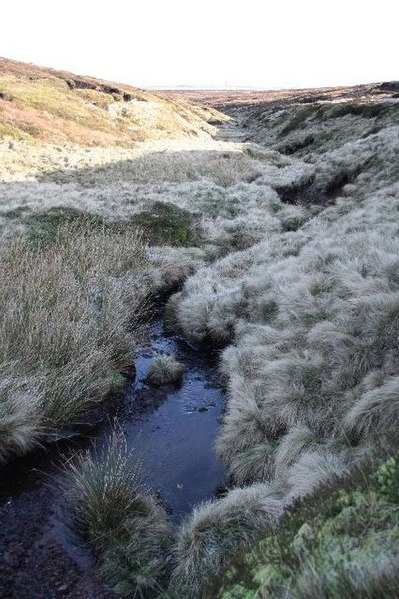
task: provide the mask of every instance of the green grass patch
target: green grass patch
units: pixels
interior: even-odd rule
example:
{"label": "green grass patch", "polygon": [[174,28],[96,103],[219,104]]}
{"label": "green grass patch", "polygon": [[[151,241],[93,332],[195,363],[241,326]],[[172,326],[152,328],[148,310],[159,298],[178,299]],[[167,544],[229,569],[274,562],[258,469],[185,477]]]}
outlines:
{"label": "green grass patch", "polygon": [[12,219],[18,219],[25,215],[25,213],[30,211],[30,208],[27,206],[19,206],[15,208],[2,213],[1,214],[2,217],[4,217]]}
{"label": "green grass patch", "polygon": [[399,586],[399,453],[395,454],[373,473],[362,477],[356,482],[348,482],[345,488],[338,491],[325,491],[288,512],[278,533],[265,538],[256,549],[238,557],[225,575],[223,585],[217,596],[221,599],[251,599],[263,597],[285,597],[307,599],[325,597],[336,599],[363,597],[369,599],[398,596]]}
{"label": "green grass patch", "polygon": [[104,229],[117,233],[129,229],[140,229],[149,243],[155,245],[160,245],[164,244],[182,246],[196,245],[199,241],[199,235],[195,229],[194,217],[191,213],[172,204],[160,202],[155,202],[149,209],[131,217],[129,221],[110,221],[97,214],[93,214],[71,207],[55,207],[40,213],[25,215],[25,207],[21,207],[3,214],[10,218],[22,218],[22,222],[27,226],[28,238],[32,243],[41,247],[55,242],[60,228],[67,224],[73,225],[75,229],[88,229],[94,232]]}
{"label": "green grass patch", "polygon": [[158,245],[169,244],[183,246],[194,245],[198,243],[199,239],[198,233],[195,230],[195,224],[193,214],[170,203],[156,202],[149,209],[140,213],[132,218],[130,221],[143,230],[145,236],[151,244]]}
{"label": "green grass patch", "polygon": [[26,218],[25,222],[27,226],[29,240],[40,246],[44,246],[55,242],[61,226],[68,224],[72,224],[77,227],[88,228],[94,231],[106,227],[105,221],[101,216],[88,213],[74,208],[62,207],[55,207],[44,212],[31,215]]}

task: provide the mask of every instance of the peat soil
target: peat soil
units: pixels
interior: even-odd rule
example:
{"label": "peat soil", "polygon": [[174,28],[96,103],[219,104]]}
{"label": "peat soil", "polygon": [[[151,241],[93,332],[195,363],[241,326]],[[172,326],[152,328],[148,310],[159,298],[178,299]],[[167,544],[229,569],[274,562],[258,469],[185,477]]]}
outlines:
{"label": "peat soil", "polygon": [[[77,450],[90,448],[94,451],[101,451],[115,424],[124,431],[128,444],[140,461],[143,482],[158,494],[167,509],[174,524],[178,524],[196,503],[209,499],[222,490],[227,475],[213,450],[224,402],[223,392],[216,373],[217,354],[211,349],[198,349],[191,346],[179,335],[168,335],[163,332],[162,318],[150,323],[150,342],[135,360],[135,376],[118,404],[118,409],[100,425],[94,426],[90,434],[74,436],[47,445],[23,458],[16,458],[0,471],[0,597],[6,599],[50,599],[62,597],[77,599],[110,599],[115,596],[103,588],[95,573],[95,560],[86,544],[68,525],[63,508],[65,501],[65,464]],[[160,354],[172,354],[185,365],[186,371],[180,386],[167,386],[156,388],[145,383],[148,369],[154,357]]]}

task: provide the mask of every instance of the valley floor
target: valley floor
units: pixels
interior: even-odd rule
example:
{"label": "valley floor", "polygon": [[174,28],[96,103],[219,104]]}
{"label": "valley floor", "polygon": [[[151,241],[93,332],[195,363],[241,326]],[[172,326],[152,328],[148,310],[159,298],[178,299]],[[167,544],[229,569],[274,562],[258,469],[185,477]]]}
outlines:
{"label": "valley floor", "polygon": [[[0,389],[0,460],[28,451],[60,431],[72,427],[112,391],[121,387],[132,352],[140,346],[147,298],[177,290],[166,304],[165,323],[195,345],[218,348],[228,399],[216,451],[227,466],[232,486],[222,497],[196,506],[174,537],[158,499],[140,489],[121,445],[119,458],[107,453],[100,464],[87,454],[73,470],[76,484],[70,507],[97,557],[101,576],[117,594],[188,598],[229,597],[377,597],[381,588],[397,593],[397,458],[399,411],[399,104],[393,93],[368,97],[273,101],[228,106],[232,120],[220,124],[217,138],[201,136],[183,140],[137,142],[133,148],[88,148],[5,139],[1,145],[0,226],[3,247],[0,259],[4,282],[0,295],[4,309],[0,319],[2,378]],[[312,514],[326,489],[348,489],[335,496],[317,521]],[[358,534],[350,515],[363,508],[369,536]],[[299,505],[310,529],[303,530],[303,522],[286,525],[287,515]],[[347,556],[345,563],[327,559],[329,541]],[[300,546],[305,562],[295,561],[293,547]],[[278,535],[287,542],[282,548],[272,544]],[[224,576],[223,590],[214,586],[219,576]],[[338,579],[349,581],[347,596]],[[173,375],[169,361],[163,375]],[[360,588],[359,567],[365,577]]]}

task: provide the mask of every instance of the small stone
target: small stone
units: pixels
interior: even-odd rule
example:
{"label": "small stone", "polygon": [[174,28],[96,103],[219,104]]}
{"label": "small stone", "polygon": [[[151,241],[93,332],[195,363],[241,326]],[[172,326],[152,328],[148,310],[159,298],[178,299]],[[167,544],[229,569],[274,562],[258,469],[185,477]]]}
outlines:
{"label": "small stone", "polygon": [[64,584],[60,586],[57,590],[61,592],[66,591],[68,588],[68,584]]}

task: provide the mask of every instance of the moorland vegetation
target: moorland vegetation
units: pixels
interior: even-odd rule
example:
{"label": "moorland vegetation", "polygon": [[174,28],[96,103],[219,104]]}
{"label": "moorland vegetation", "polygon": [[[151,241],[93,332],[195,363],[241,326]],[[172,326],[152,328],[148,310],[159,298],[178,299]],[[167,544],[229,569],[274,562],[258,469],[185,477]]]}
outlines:
{"label": "moorland vegetation", "polygon": [[[149,490],[142,491],[121,440],[111,440],[109,451],[96,459],[84,455],[73,469],[75,484],[70,508],[96,553],[104,581],[120,595],[244,598],[255,597],[374,597],[399,595],[397,550],[399,375],[399,100],[378,85],[360,98],[346,94],[299,103],[297,97],[229,108],[233,120],[211,108],[160,96],[85,80],[91,87],[71,83],[74,77],[6,63],[0,85],[1,157],[1,305],[0,460],[26,452],[56,432],[74,425],[123,382],[123,375],[143,334],[145,306],[154,292],[177,290],[167,304],[168,325],[177,328],[192,342],[221,348],[220,368],[227,390],[227,405],[216,449],[228,467],[231,485],[225,496],[195,507],[173,539],[164,511]],[[180,365],[161,357],[152,370],[159,384],[181,376]],[[21,125],[36,118],[38,133]],[[157,126],[148,105],[157,105]],[[218,126],[227,139],[215,138]],[[118,496],[118,511],[109,508]]]}

